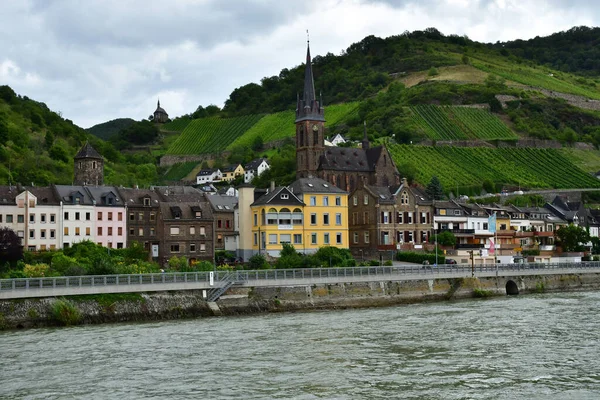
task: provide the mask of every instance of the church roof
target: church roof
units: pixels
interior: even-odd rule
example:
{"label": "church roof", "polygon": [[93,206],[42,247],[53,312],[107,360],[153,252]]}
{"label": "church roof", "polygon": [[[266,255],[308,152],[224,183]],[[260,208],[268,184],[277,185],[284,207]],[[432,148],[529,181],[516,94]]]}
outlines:
{"label": "church roof", "polygon": [[91,158],[102,159],[102,157],[87,141],[86,143],[79,151],[75,156],[74,158],[76,159],[85,158]]}
{"label": "church roof", "polygon": [[324,110],[320,101],[316,99],[310,51],[310,47],[307,45],[307,51],[305,68],[304,87],[303,95],[302,99],[298,98],[296,112],[296,123],[303,120],[320,121],[325,121],[324,116]]}
{"label": "church roof", "polygon": [[326,148],[320,159],[319,169],[324,170],[355,171],[360,172],[370,172],[374,171],[376,163],[381,155],[382,150],[382,146],[367,149],[357,148],[331,147]]}
{"label": "church roof", "polygon": [[157,108],[155,112],[154,111],[155,115],[157,113],[163,113],[168,115],[166,111],[162,108],[161,108],[159,99],[157,103]]}
{"label": "church roof", "polygon": [[310,177],[306,178],[302,178],[298,179],[292,183],[289,187],[293,193],[297,194],[310,193],[317,193],[348,194],[345,191],[337,187],[322,179],[314,177]]}

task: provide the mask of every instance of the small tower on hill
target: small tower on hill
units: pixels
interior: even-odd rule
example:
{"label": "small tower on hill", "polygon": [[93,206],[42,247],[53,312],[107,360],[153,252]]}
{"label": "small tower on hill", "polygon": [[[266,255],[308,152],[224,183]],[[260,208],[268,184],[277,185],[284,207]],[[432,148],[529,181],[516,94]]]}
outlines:
{"label": "small tower on hill", "polygon": [[87,142],[74,157],[74,185],[94,185],[96,186],[103,185],[103,177],[104,173],[103,169],[104,163],[103,157]]}
{"label": "small tower on hill", "polygon": [[153,115],[153,121],[156,123],[166,123],[168,120],[168,115],[166,111],[160,106],[160,100],[158,100],[157,104],[157,108]]}

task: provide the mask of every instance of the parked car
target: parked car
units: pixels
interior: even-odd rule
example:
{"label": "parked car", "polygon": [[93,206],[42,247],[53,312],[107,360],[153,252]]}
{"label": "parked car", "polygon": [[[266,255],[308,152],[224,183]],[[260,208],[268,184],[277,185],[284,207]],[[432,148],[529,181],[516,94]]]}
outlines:
{"label": "parked car", "polygon": [[446,264],[455,265],[457,264],[457,261],[453,259],[446,259]]}

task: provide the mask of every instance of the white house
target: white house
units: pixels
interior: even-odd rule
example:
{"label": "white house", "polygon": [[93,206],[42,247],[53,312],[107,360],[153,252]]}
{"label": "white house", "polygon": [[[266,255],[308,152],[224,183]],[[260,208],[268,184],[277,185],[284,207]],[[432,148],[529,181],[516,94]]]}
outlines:
{"label": "white house", "polygon": [[53,250],[61,247],[60,215],[61,211],[60,202],[55,193],[52,187],[30,187],[28,188],[20,188],[21,192],[16,198],[17,208],[24,210],[25,216],[25,222],[24,249],[31,251]]}
{"label": "white house", "polygon": [[201,170],[197,175],[197,180],[196,184],[203,184],[212,182],[219,181],[222,179],[222,172],[218,169],[204,169],[206,170]]}
{"label": "white house", "polygon": [[341,134],[336,134],[332,140],[331,141],[332,145],[337,146],[340,144],[346,143],[346,141],[342,136]]}
{"label": "white house", "polygon": [[24,245],[25,229],[25,207],[18,208],[16,198],[20,191],[14,186],[0,186],[0,227],[5,227],[15,231],[22,241]]}
{"label": "white house", "polygon": [[56,185],[55,187],[62,205],[62,218],[59,218],[60,226],[62,233],[62,247],[67,248],[75,243],[87,240],[96,242],[95,231],[95,206],[93,200],[84,186],[76,186]]}
{"label": "white house", "polygon": [[244,170],[244,183],[250,183],[254,177],[259,176],[265,171],[271,167],[265,158],[259,158],[252,161],[245,165]]}

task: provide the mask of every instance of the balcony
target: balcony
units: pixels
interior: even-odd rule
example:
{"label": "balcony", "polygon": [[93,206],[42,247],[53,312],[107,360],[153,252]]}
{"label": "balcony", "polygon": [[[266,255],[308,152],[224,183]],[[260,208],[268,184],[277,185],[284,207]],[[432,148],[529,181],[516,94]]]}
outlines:
{"label": "balcony", "polygon": [[501,229],[496,231],[496,236],[507,236],[514,237],[516,232],[517,231],[506,229]]}
{"label": "balcony", "polygon": [[534,232],[530,231],[517,231],[516,233],[516,237],[519,238],[532,237],[534,236]]}
{"label": "balcony", "polygon": [[532,233],[534,233],[534,236],[543,237],[552,237],[554,236],[554,232],[539,232],[537,231]]}

